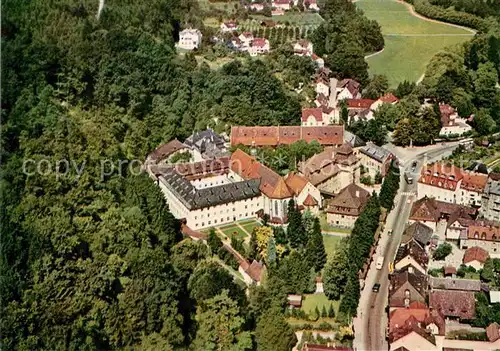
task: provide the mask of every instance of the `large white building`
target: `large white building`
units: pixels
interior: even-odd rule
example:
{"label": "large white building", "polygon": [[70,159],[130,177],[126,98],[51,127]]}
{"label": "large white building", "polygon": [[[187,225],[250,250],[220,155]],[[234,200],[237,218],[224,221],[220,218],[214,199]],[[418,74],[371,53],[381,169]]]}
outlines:
{"label": "large white building", "polygon": [[479,173],[465,171],[453,165],[447,165],[443,163],[435,163],[423,167],[419,178],[417,187],[418,197],[425,197],[434,198],[438,200],[446,202],[479,207],[481,204],[481,198],[487,183],[487,175]]}
{"label": "large white building", "polygon": [[218,159],[193,163],[161,167],[150,164],[148,171],[162,191],[171,212],[175,217],[184,221],[189,228],[197,230],[240,220],[257,217],[259,211],[263,206],[263,199],[259,187],[260,181],[255,179],[244,180],[230,170],[230,159],[227,157]]}
{"label": "large white building", "polygon": [[197,29],[183,29],[179,34],[179,40],[178,47],[184,49],[189,50],[193,50],[199,48],[201,44],[202,38],[202,33]]}
{"label": "large white building", "polygon": [[468,132],[472,131],[472,127],[466,123],[466,119],[460,118],[456,110],[449,105],[445,104],[439,105],[441,116],[441,121],[442,127],[439,134],[441,136],[448,136],[453,135],[460,136]]}

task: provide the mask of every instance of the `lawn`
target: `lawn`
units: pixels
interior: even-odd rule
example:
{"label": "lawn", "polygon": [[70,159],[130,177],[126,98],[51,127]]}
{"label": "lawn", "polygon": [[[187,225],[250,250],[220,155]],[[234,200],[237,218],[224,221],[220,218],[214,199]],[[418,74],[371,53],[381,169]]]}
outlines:
{"label": "lawn", "polygon": [[233,5],[238,5],[239,7],[239,2],[237,1],[221,2],[210,2],[207,0],[198,0],[199,5],[200,9],[204,10],[208,10],[212,8],[230,13],[231,11],[235,9]]}
{"label": "lawn", "polygon": [[327,232],[333,232],[345,234],[350,234],[352,230],[353,229],[348,228],[344,228],[336,227],[327,223],[326,218],[326,213],[321,213],[319,217],[320,219],[320,223],[322,231]]}
{"label": "lawn", "polygon": [[316,305],[321,313],[323,307],[324,305],[327,312],[331,304],[333,305],[336,315],[338,314],[339,301],[329,301],[326,296],[323,292],[322,294],[307,294],[303,295],[302,307],[300,308],[309,314],[315,311]]}
{"label": "lawn", "polygon": [[240,227],[233,223],[218,228],[228,237],[230,238],[235,235],[237,239],[244,240],[248,235]]}
{"label": "lawn", "polygon": [[261,224],[257,222],[253,221],[254,222],[243,224],[241,224],[244,229],[246,230],[251,234],[254,228],[257,227],[261,226]]}
{"label": "lawn", "polygon": [[328,235],[323,235],[323,240],[325,248],[328,258],[332,257],[338,245],[342,238],[343,237],[338,236]]}
{"label": "lawn", "polygon": [[416,81],[422,76],[429,61],[433,56],[445,47],[465,42],[474,35],[468,30],[441,23],[432,22],[413,16],[405,5],[394,0],[361,0],[356,3],[365,13],[368,18],[376,20],[381,26],[385,41],[385,47],[383,52],[367,59],[370,74],[385,74],[388,78],[391,86],[394,87],[403,80]]}

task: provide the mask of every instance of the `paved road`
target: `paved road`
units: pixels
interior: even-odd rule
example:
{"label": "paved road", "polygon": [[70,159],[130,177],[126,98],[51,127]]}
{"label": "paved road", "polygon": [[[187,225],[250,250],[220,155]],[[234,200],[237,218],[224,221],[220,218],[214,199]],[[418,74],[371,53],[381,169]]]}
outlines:
{"label": "paved road", "polygon": [[[388,345],[385,339],[385,332],[387,324],[387,316],[386,309],[388,297],[388,263],[392,262],[399,246],[402,234],[408,219],[412,204],[416,197],[416,180],[419,172],[424,162],[428,163],[451,153],[453,149],[457,147],[459,143],[450,143],[446,145],[436,145],[425,148],[411,149],[394,148],[390,150],[400,157],[401,167],[401,173],[400,188],[396,197],[395,208],[389,213],[384,231],[379,242],[376,254],[385,256],[383,268],[379,270],[375,269],[375,259],[372,263],[365,282],[365,286],[362,292],[358,309],[358,318],[354,321],[355,333],[355,340],[354,345],[357,350],[368,350],[373,351],[388,350]],[[417,166],[413,176],[414,180],[413,184],[407,184],[404,179],[404,170],[409,172],[413,161],[417,161]],[[377,282],[381,284],[379,293],[372,293],[372,285]],[[392,236],[388,236],[387,231],[390,229],[394,230]]]}

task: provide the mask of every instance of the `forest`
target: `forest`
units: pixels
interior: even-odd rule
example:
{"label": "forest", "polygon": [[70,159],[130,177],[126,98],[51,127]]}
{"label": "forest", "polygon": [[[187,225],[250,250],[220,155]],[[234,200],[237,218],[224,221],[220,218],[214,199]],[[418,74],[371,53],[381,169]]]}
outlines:
{"label": "forest", "polygon": [[[177,137],[182,140],[195,130],[211,126],[221,133],[234,124],[257,125],[290,125],[299,123],[301,105],[299,97],[290,87],[300,83],[290,69],[312,74],[313,68],[300,59],[289,60],[291,68],[283,70],[284,82],[273,74],[284,57],[280,53],[269,61],[244,59],[232,61],[215,70],[197,62],[194,54],[177,55],[174,45],[181,27],[196,14],[197,4],[183,0],[120,1],[107,0],[100,17],[96,18],[98,2],[93,0],[7,0],[2,5],[2,109],[0,213],[1,230],[0,261],[0,345],[3,350],[173,350],[289,350],[297,341],[284,316],[285,292],[310,291],[311,276],[324,266],[325,254],[317,224],[305,234],[300,214],[291,207],[295,237],[276,233],[276,258],[271,254],[269,280],[265,287],[251,288],[248,297],[207,246],[181,237],[180,224],[169,211],[161,192],[145,174],[140,174],[139,165],[146,155],[159,144]],[[262,248],[246,253],[250,258],[262,258]],[[311,272],[308,265],[317,255],[323,257]],[[291,150],[300,154],[310,151]]]}

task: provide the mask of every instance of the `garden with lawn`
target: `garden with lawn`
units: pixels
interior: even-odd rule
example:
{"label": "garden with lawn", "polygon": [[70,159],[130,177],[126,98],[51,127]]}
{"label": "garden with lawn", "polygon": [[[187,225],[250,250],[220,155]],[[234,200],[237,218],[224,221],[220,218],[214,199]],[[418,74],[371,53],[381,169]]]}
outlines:
{"label": "garden with lawn", "polygon": [[326,253],[329,260],[332,257],[336,250],[340,242],[343,238],[341,236],[327,235],[323,234],[323,240]]}
{"label": "garden with lawn", "polygon": [[413,14],[407,4],[393,0],[361,0],[355,3],[359,8],[363,10],[368,18],[375,20],[380,24],[385,41],[384,51],[367,58],[370,74],[382,74],[386,75],[392,87],[405,80],[416,81],[424,74],[425,68],[431,58],[443,48],[465,42],[475,34],[472,30],[430,20],[425,19]]}

